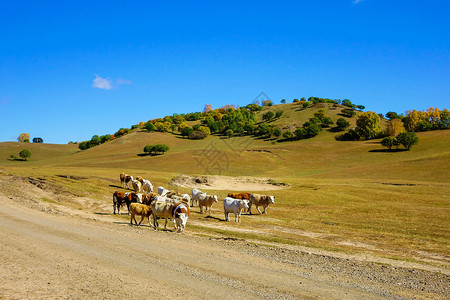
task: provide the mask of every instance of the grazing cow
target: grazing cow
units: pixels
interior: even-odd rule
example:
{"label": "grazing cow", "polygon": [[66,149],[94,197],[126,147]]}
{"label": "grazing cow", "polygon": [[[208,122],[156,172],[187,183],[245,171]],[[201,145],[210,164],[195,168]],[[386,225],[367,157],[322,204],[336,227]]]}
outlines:
{"label": "grazing cow", "polygon": [[235,222],[240,222],[240,218],[242,210],[247,208],[250,206],[248,205],[249,201],[248,200],[236,199],[230,197],[226,197],[223,201],[225,218],[226,221],[229,221],[229,213],[234,213],[235,217]]}
{"label": "grazing cow", "polygon": [[263,206],[264,210],[263,213],[266,214],[267,214],[266,209],[269,205],[270,204],[274,204],[274,196],[263,195],[257,194],[251,194],[250,197],[249,204],[249,208],[248,210],[252,215],[251,210],[252,205],[256,205],[255,206],[258,211],[260,215],[261,213],[260,209],[259,211],[259,206]]}
{"label": "grazing cow", "polygon": [[170,191],[161,186],[159,186],[158,189],[158,194],[162,196],[164,196],[168,193],[170,192]]}
{"label": "grazing cow", "polygon": [[137,180],[141,182],[142,184],[144,179],[142,178],[144,177],[138,176],[137,176],[136,179]]}
{"label": "grazing cow", "polygon": [[115,191],[113,194],[113,203],[114,215],[116,212],[116,207],[117,209],[117,213],[120,214],[120,207],[124,204],[126,204],[128,209],[128,215],[129,213],[129,207],[131,203],[135,203],[140,202],[139,199],[139,195],[135,193],[127,193],[120,191]]}
{"label": "grazing cow", "polygon": [[[147,217],[149,221],[149,225],[151,225],[150,220],[151,210],[150,206],[142,204],[136,203],[131,203],[130,206],[130,213],[131,215],[130,224],[133,225],[133,219],[135,223],[135,224],[139,226],[145,217]],[[136,215],[140,215],[141,217],[141,219],[139,223],[137,223],[135,216]]]}
{"label": "grazing cow", "polygon": [[179,233],[183,233],[187,222],[187,220],[190,214],[189,205],[184,203],[176,203],[173,212],[173,217],[175,228]]}
{"label": "grazing cow", "polygon": [[201,190],[197,189],[193,189],[191,192],[192,197],[191,200],[192,200],[191,205],[192,206],[194,205],[194,201],[196,201],[198,206],[198,196],[204,193]]}
{"label": "grazing cow", "polygon": [[141,182],[137,180],[133,180],[132,183],[133,189],[136,193],[140,193],[142,188],[142,186]]}
{"label": "grazing cow", "polygon": [[217,203],[218,201],[218,196],[216,195],[208,195],[205,193],[203,193],[198,195],[198,205],[200,209],[200,213],[203,213],[203,207],[205,207],[205,214],[207,211],[209,207],[209,217],[211,214],[211,209],[214,202]]}
{"label": "grazing cow", "polygon": [[176,208],[175,203],[164,201],[157,199],[158,200],[152,202],[150,205],[152,212],[154,223],[155,230],[158,226],[157,218],[164,218],[165,220],[165,225],[164,227],[166,230],[167,226],[167,219],[172,218],[173,218],[173,213],[175,206]]}

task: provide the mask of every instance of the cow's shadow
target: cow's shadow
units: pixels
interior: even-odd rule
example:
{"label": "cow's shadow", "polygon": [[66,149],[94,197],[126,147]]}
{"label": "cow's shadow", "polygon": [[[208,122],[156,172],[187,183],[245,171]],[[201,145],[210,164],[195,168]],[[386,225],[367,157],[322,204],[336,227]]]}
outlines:
{"label": "cow's shadow", "polygon": [[208,219],[213,219],[219,221],[223,221],[225,220],[217,217],[207,215],[205,218]]}

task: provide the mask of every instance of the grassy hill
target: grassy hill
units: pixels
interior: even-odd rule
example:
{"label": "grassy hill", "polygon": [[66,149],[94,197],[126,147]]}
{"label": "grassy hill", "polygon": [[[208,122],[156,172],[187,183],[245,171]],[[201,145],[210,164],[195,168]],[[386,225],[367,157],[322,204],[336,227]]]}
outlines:
{"label": "grassy hill", "polygon": [[[0,143],[0,175],[12,174],[45,178],[79,195],[88,196],[110,204],[110,195],[117,189],[119,172],[124,172],[150,179],[154,184],[186,192],[191,189],[169,186],[171,179],[180,174],[195,175],[220,174],[230,176],[266,177],[289,185],[288,189],[265,192],[276,196],[275,204],[269,208],[267,216],[244,216],[242,224],[229,223],[225,226],[218,219],[223,218],[220,203],[213,206],[213,218],[206,218],[195,211],[192,217],[191,232],[206,235],[232,236],[272,243],[284,243],[351,252],[370,252],[381,256],[420,261],[433,264],[448,265],[450,226],[449,216],[450,200],[450,130],[418,133],[419,143],[411,151],[383,152],[378,140],[351,142],[341,142],[334,139],[337,133],[325,130],[314,138],[297,141],[275,142],[249,136],[227,137],[212,135],[203,140],[190,140],[174,134],[153,132],[135,129],[130,134],[84,151],[78,150],[77,145],[64,145],[9,143]],[[332,109],[332,105],[326,104],[304,110],[294,103],[264,108],[258,115],[258,122],[265,111],[283,109],[283,115],[272,123],[284,128],[300,126],[322,107],[335,123],[341,109]],[[145,144],[168,144],[170,150],[166,154],[155,156],[142,155]],[[18,154],[25,147],[33,153],[30,161],[10,161],[9,154]],[[67,174],[86,177],[86,180],[70,180],[56,175]],[[221,190],[207,190],[223,198],[228,191]],[[352,125],[357,118],[351,118]],[[235,191],[231,185],[229,191]]]}

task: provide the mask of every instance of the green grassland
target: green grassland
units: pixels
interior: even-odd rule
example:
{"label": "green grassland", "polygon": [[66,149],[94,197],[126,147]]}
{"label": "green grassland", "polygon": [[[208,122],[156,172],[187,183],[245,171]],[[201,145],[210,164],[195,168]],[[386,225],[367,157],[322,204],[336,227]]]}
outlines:
{"label": "green grassland", "polygon": [[[112,192],[119,189],[119,172],[124,172],[150,179],[156,188],[160,185],[187,193],[191,189],[169,186],[171,179],[180,174],[266,177],[290,185],[287,189],[264,192],[275,195],[275,205],[269,207],[267,215],[244,215],[240,224],[224,223],[220,202],[213,207],[213,218],[207,218],[194,208],[191,219],[195,224],[188,228],[191,232],[202,235],[227,236],[267,242],[308,246],[337,251],[373,254],[386,257],[418,261],[448,266],[450,227],[450,130],[418,133],[419,142],[411,151],[389,152],[381,151],[380,140],[341,142],[335,140],[335,132],[325,130],[314,138],[298,141],[274,142],[247,136],[228,138],[213,135],[203,140],[189,140],[173,134],[152,132],[136,129],[130,134],[84,151],[78,150],[77,145],[64,145],[9,143],[0,143],[0,175],[9,174],[46,179],[75,195],[89,197],[110,204]],[[304,110],[294,103],[265,107],[258,117],[268,110],[284,110],[283,116],[272,123],[283,128],[300,126],[321,106]],[[170,150],[164,155],[150,156],[142,155],[145,144],[168,144]],[[8,159],[11,154],[17,155],[24,148],[31,150],[32,156],[28,161],[15,161]],[[327,104],[321,104],[335,123],[340,111]],[[223,198],[228,191],[206,190]],[[82,179],[65,178],[57,175],[69,175],[82,177]],[[356,118],[347,119],[354,125]],[[42,199],[49,203],[53,199]],[[231,185],[229,191],[234,191]],[[125,219],[129,217],[116,216]]]}

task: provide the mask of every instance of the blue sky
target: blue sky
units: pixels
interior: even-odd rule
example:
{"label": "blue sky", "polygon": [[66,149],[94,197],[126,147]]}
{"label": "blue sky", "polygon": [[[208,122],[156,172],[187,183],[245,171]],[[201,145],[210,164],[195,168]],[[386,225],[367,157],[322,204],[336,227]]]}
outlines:
{"label": "blue sky", "polygon": [[429,107],[450,108],[450,1],[379,0],[230,1],[91,1],[0,1],[0,141],[13,141],[21,132],[28,132],[32,137],[41,137],[48,143],[89,140],[94,134],[102,135],[115,132],[120,128],[165,115],[201,111],[206,103],[216,108],[228,104],[247,105],[261,92],[265,92],[276,104],[281,100],[313,96],[346,99],[379,113],[391,111],[402,113],[409,109],[423,110]]}

